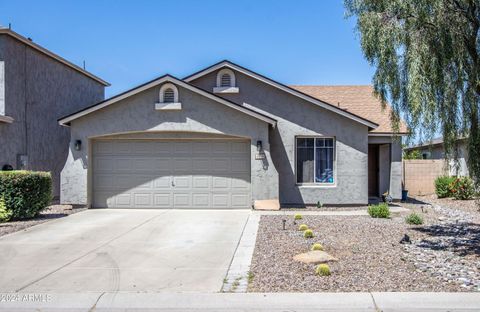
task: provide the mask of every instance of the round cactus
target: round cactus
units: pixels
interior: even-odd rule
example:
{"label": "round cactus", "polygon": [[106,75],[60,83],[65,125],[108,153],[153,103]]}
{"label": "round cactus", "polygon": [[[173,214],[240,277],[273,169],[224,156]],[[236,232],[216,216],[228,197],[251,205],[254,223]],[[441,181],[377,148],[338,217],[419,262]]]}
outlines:
{"label": "round cactus", "polygon": [[326,264],[319,264],[316,269],[315,271],[317,275],[323,276],[327,276],[331,275],[331,272],[329,266]]}
{"label": "round cactus", "polygon": [[299,226],[299,230],[302,231],[304,231],[308,229],[308,226],[306,224],[302,224]]}
{"label": "round cactus", "polygon": [[317,251],[315,250],[322,251],[324,250],[323,246],[319,243],[314,243],[311,248],[312,251]]}
{"label": "round cactus", "polygon": [[306,229],[304,232],[304,237],[307,238],[313,238],[314,236],[313,231],[310,229]]}
{"label": "round cactus", "polygon": [[303,219],[302,215],[300,214],[295,214],[294,217],[295,220],[299,220]]}

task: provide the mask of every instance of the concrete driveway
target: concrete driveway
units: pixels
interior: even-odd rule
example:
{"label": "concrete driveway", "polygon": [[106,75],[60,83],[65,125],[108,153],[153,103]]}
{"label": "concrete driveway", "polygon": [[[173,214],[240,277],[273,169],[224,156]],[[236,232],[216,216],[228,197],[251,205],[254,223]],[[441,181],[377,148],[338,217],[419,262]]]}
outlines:
{"label": "concrete driveway", "polygon": [[23,231],[0,238],[0,292],[37,292],[126,291],[173,292],[181,291],[192,292],[217,292],[221,289],[223,281],[250,212],[238,210],[124,210],[89,210],[58,220],[42,224]]}

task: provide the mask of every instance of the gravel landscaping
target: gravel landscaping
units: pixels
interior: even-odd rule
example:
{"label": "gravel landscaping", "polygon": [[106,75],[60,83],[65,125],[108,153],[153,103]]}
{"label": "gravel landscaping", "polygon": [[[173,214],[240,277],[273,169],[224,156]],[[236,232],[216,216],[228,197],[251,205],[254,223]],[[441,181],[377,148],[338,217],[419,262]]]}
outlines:
{"label": "gravel landscaping", "polygon": [[36,217],[35,218],[18,221],[12,221],[4,223],[0,223],[0,237],[14,232],[24,230],[32,226],[46,222],[63,217],[85,210],[87,208],[77,206],[67,205],[54,204],[49,206]]}
{"label": "gravel landscaping", "polygon": [[[480,225],[469,212],[436,205],[431,206],[423,202],[403,205],[423,216],[424,225],[416,226],[406,224],[405,217],[409,213],[393,214],[391,219],[374,219],[367,216],[306,216],[295,224],[292,216],[270,215],[261,217],[251,270],[254,277],[249,286],[250,292],[288,292],[391,291],[469,291],[480,290]],[[340,261],[329,263],[332,274],[328,276],[315,276],[315,265],[293,261],[293,256],[307,251],[314,242],[320,242],[327,252]],[[305,239],[302,232],[297,230],[300,223],[306,223],[314,232],[316,237],[312,239]],[[406,233],[411,243],[400,244]],[[287,230],[282,230],[282,219],[287,219]]]}

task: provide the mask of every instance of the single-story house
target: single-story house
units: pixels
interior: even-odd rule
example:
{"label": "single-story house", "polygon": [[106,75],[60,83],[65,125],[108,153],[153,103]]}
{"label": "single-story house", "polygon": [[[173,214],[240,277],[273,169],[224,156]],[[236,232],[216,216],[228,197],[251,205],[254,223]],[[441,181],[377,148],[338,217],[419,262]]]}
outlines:
{"label": "single-story house", "polygon": [[[302,206],[319,203],[333,205],[366,205],[370,196],[378,196],[387,191],[396,199],[401,199],[401,141],[391,128],[389,118],[390,108],[381,109],[380,101],[373,95],[371,86],[288,86],[228,61],[222,61],[182,79],[165,75],[89,107],[59,119],[59,124],[70,128],[71,136],[69,156],[61,174],[61,199],[62,203],[85,204],[91,207],[136,208],[250,208],[256,200],[278,200],[282,206]],[[406,126],[402,124],[399,135],[407,134]]]}
{"label": "single-story house", "polygon": [[[409,147],[405,148],[403,152],[410,153],[417,150],[423,159],[434,159],[441,160],[445,159],[445,151],[443,138],[439,137],[424,143],[419,143]],[[448,166],[449,174],[453,176],[469,176],[469,173],[467,163],[468,159],[467,138],[461,138],[457,140],[456,153],[457,151],[457,161],[450,159],[448,162]]]}

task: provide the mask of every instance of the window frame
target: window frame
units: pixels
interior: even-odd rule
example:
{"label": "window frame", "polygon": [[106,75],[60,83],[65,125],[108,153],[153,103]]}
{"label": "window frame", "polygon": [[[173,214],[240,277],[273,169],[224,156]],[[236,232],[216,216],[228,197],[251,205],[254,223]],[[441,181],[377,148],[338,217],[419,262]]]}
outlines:
{"label": "window frame", "polygon": [[[336,140],[335,136],[313,135],[299,135],[294,137],[294,156],[295,184],[300,187],[306,187],[329,188],[337,186],[337,155]],[[298,139],[306,139],[308,138],[314,139],[314,147],[313,145],[314,153],[314,179],[315,181],[316,163],[316,139],[320,138],[327,139],[332,139],[333,141],[333,183],[319,182],[298,182],[297,161],[298,160],[297,153],[298,149],[297,148],[297,143]]]}

